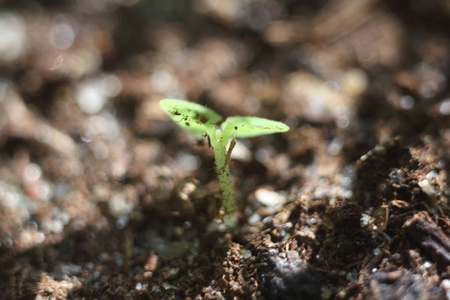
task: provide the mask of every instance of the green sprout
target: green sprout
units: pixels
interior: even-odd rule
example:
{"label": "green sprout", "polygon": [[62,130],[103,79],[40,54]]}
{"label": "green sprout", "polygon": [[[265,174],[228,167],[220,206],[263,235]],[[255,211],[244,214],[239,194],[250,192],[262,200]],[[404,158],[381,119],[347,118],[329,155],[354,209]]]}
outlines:
{"label": "green sprout", "polygon": [[227,118],[221,125],[220,128],[215,127],[217,123],[222,120],[222,117],[214,111],[204,106],[189,101],[170,99],[160,101],[161,108],[183,129],[197,136],[208,136],[214,153],[216,170],[219,180],[222,197],[222,204],[226,214],[233,212],[235,207],[234,195],[231,182],[229,169],[227,163],[235,144],[235,138],[249,138],[269,134],[285,132],[289,130],[289,127],[283,123],[263,118],[247,116],[235,116]]}

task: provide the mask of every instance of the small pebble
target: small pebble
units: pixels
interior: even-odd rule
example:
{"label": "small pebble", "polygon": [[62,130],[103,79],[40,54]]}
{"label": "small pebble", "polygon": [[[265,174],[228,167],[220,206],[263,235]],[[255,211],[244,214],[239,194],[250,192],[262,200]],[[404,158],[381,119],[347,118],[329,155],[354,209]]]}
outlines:
{"label": "small pebble", "polygon": [[252,252],[251,251],[246,249],[242,249],[241,252],[241,256],[243,259],[247,259],[251,257],[252,256]]}
{"label": "small pebble", "polygon": [[12,61],[19,58],[26,51],[27,37],[27,29],[23,21],[20,17],[15,14],[4,11],[0,13],[0,32],[2,33],[0,41],[0,60],[7,61]]}
{"label": "small pebble", "polygon": [[280,193],[263,188],[259,188],[259,189],[255,191],[255,196],[257,201],[266,206],[271,207],[277,206],[285,204],[287,200],[285,196]]}
{"label": "small pebble", "polygon": [[450,99],[448,99],[446,100],[442,102],[441,102],[439,110],[442,115],[450,115]]}

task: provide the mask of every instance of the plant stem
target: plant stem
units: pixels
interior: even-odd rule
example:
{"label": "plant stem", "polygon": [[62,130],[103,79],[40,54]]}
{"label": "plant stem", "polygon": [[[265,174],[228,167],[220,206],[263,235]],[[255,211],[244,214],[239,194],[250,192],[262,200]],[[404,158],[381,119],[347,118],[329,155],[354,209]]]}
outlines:
{"label": "plant stem", "polygon": [[235,207],[235,203],[231,180],[230,173],[227,163],[227,159],[226,150],[227,141],[224,141],[221,131],[213,129],[208,132],[208,134],[210,137],[211,145],[213,149],[215,158],[216,170],[219,180],[222,197],[222,203],[226,214],[232,213]]}

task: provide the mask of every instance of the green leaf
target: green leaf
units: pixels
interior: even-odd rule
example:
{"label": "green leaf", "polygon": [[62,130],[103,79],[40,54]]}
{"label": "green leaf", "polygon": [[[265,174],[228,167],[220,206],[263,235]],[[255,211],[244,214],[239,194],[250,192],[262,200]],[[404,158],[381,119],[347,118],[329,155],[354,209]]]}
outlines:
{"label": "green leaf", "polygon": [[203,135],[207,133],[207,129],[212,128],[218,122],[222,120],[222,117],[214,111],[204,106],[189,101],[170,99],[165,99],[160,101],[160,106],[180,127],[189,132],[196,135]]}
{"label": "green leaf", "polygon": [[289,130],[289,127],[284,123],[268,119],[255,117],[245,116],[234,116],[226,119],[226,121],[222,123],[221,127],[224,133],[224,136],[228,137],[232,136],[236,138],[247,138],[254,137],[262,135],[285,132]]}

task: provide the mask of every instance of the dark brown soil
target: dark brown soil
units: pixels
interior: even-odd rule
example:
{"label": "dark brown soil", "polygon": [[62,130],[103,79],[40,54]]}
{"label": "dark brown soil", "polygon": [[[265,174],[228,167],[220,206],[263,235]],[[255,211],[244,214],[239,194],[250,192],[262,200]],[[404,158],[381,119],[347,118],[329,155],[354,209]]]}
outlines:
{"label": "dark brown soil", "polygon": [[[450,299],[450,85],[449,1],[378,1],[374,0],[300,1],[221,1],[207,0],[185,1],[5,1],[0,13],[0,299]],[[290,132],[245,140],[236,146],[230,164],[236,193],[239,224],[230,230],[220,218],[221,201],[212,154],[206,139],[199,141],[177,127],[157,105],[164,98],[184,98],[210,107],[224,116],[251,115],[283,121],[291,127]]]}

